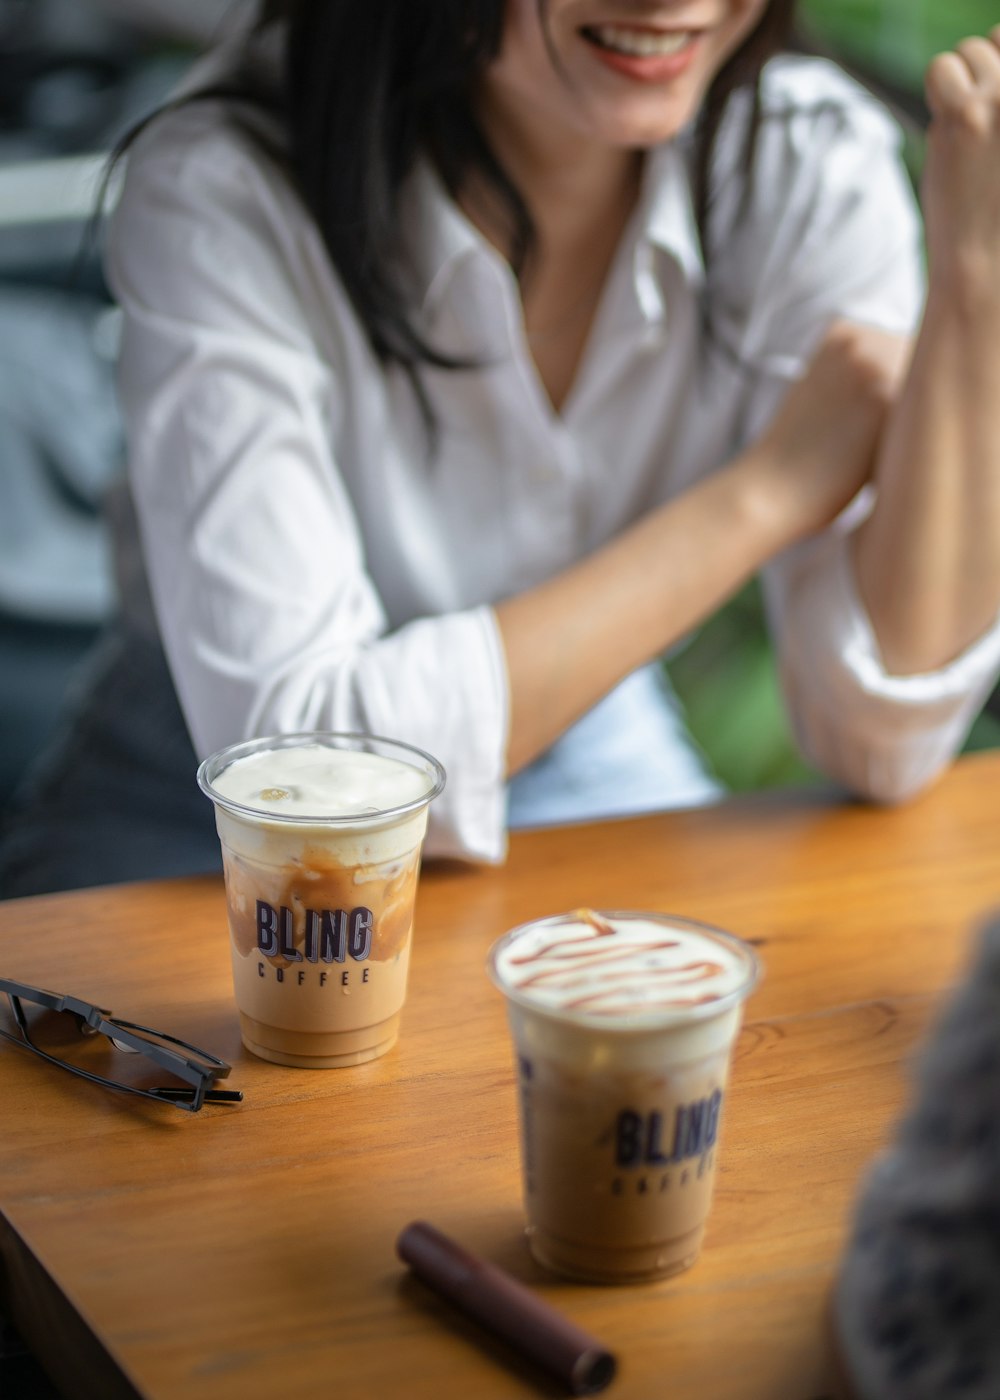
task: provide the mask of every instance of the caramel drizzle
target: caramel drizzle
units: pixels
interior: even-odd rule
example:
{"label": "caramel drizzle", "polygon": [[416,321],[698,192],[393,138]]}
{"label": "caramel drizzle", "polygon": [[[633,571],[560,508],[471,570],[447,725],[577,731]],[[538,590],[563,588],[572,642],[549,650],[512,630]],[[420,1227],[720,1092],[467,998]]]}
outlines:
{"label": "caramel drizzle", "polygon": [[586,908],[581,908],[575,911],[575,917],[579,922],[590,925],[599,936],[615,935],[615,928],[592,909]]}
{"label": "caramel drizzle", "polygon": [[[568,940],[553,939],[530,952],[510,957],[510,965],[523,967],[547,961],[574,965],[539,968],[513,983],[520,990],[545,984],[568,995],[569,999],[561,1002],[566,1010],[579,1010],[618,999],[614,1010],[653,1010],[682,1005],[696,1005],[720,999],[721,993],[706,992],[701,997],[678,997],[675,993],[683,987],[710,980],[724,973],[724,964],[705,959],[671,967],[608,967],[634,958],[681,946],[680,939],[665,937],[651,941],[630,939],[591,909],[577,910],[574,918],[594,929],[594,934]],[[668,983],[663,996],[653,1000],[634,996],[623,1001],[624,988],[609,986],[614,982],[635,984],[640,977],[647,986],[656,981]],[[607,967],[601,975],[602,987],[597,990],[585,990],[592,982],[594,969]]]}
{"label": "caramel drizzle", "polygon": [[[536,949],[534,953],[519,957],[512,957],[509,962],[516,964],[531,962],[550,955],[571,957],[603,952],[602,948],[594,948],[594,937],[586,937],[582,953],[564,952],[558,950],[577,948],[579,940],[570,942],[557,939]],[[616,936],[617,931],[612,925],[593,910],[585,908],[575,910],[572,918],[582,924],[591,926],[599,938]]]}
{"label": "caramel drizzle", "polygon": [[[622,942],[611,948],[595,946],[593,940],[587,940],[584,945],[574,942],[553,943],[541,947],[534,953],[510,959],[511,965],[523,965],[549,959],[565,962],[586,963],[588,969],[598,965],[617,962],[624,956],[662,950],[679,946],[677,940],[665,940],[654,942]],[[516,984],[524,986],[555,976],[565,976],[568,969],[561,967],[538,972]]]}
{"label": "caramel drizzle", "polygon": [[[709,961],[698,961],[671,967],[637,968],[633,967],[607,971],[602,978],[605,983],[616,981],[634,981],[640,973],[644,982],[656,980],[668,981],[675,985],[681,982],[686,985],[710,979],[724,972],[723,964]],[[556,978],[555,986],[570,991],[577,986],[585,986],[588,980],[587,974],[593,966],[592,962],[582,974],[574,969],[558,968],[543,970],[521,979],[515,985],[520,989],[537,985]],[[659,945],[646,945],[651,948]]]}
{"label": "caramel drizzle", "polygon": [[674,1007],[691,1007],[721,1000],[721,994],[708,992],[697,998],[661,998],[655,1001],[645,1001],[637,1008],[634,1001],[626,1001],[622,1003],[600,1006],[595,1005],[615,996],[613,989],[574,999],[565,1003],[564,1010],[598,1010],[608,1014],[621,1013],[640,1008],[642,1012],[668,1009]]}

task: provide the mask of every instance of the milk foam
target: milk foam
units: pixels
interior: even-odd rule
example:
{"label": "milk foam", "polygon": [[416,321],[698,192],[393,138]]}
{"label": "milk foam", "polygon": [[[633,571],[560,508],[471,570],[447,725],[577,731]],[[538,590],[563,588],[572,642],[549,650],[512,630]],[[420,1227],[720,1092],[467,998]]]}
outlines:
{"label": "milk foam", "polygon": [[[519,1053],[530,1061],[559,1064],[573,1076],[597,1077],[632,1073],[674,1076],[701,1075],[713,1059],[722,1084],[732,1043],[742,1021],[742,1002],[754,986],[759,966],[751,948],[682,919],[643,913],[599,914],[581,909],[575,913],[538,921],[515,931],[495,945],[490,961],[494,980],[507,997],[508,1016]],[[697,1097],[693,1080],[689,1096]]]}
{"label": "milk foam", "polygon": [[315,745],[294,747],[281,747],[253,753],[230,764],[211,783],[218,795],[263,814],[290,817],[336,818],[378,815],[426,797],[433,783],[428,774],[405,762],[373,753]]}
{"label": "milk foam", "polygon": [[753,959],[723,941],[689,926],[634,917],[604,916],[581,910],[578,915],[531,924],[498,951],[493,967],[503,989],[543,1010],[623,1023],[699,1008],[709,1013],[713,1004],[726,1003],[753,979]]}

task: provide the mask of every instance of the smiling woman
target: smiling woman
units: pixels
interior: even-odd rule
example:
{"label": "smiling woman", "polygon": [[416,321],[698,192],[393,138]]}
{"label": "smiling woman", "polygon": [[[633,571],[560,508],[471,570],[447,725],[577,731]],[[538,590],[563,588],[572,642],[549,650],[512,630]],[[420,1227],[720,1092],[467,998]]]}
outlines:
{"label": "smiling woman", "polygon": [[[1000,448],[994,362],[1000,343],[1000,248],[973,209],[1000,194],[993,42],[953,54],[970,91],[934,86],[938,155],[926,191],[933,274],[923,325],[920,232],[892,121],[831,64],[779,54],[791,22],[792,0],[387,0],[377,7],[271,0],[252,35],[215,53],[182,96],[133,139],[107,267],[125,316],[121,371],[133,492],[156,616],[134,592],[76,722],[77,742],[57,756],[7,839],[7,893],[158,873],[184,861],[217,862],[210,816],[189,817],[195,758],[247,735],[315,729],[363,730],[404,739],[442,759],[450,781],[432,816],[425,853],[502,860],[506,828],[710,801],[720,792],[688,736],[658,658],[761,570],[788,703],[802,750],[828,777],[868,799],[900,801],[933,779],[954,754],[1000,666],[1000,507],[990,470]],[[148,843],[140,863],[110,833],[110,823]],[[158,765],[157,805],[151,814],[143,776]],[[976,135],[963,115],[972,103],[990,114]]]}

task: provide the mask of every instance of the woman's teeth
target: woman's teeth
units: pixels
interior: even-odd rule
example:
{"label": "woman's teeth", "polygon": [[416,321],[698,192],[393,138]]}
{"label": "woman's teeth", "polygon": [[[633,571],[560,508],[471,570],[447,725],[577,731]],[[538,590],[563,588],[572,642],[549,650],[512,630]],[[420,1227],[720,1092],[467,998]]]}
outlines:
{"label": "woman's teeth", "polygon": [[662,57],[677,53],[688,44],[692,37],[691,31],[658,32],[632,29],[609,24],[591,27],[583,31],[587,37],[602,47],[628,56],[647,57]]}

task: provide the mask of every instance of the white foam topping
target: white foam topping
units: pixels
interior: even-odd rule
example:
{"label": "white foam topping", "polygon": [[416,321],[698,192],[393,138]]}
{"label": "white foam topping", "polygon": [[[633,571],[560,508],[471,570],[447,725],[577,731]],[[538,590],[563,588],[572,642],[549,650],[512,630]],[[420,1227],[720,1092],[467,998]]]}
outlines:
{"label": "white foam topping", "polygon": [[699,1006],[709,1007],[751,987],[755,976],[755,961],[752,954],[687,924],[631,917],[604,916],[583,909],[572,915],[528,925],[498,949],[493,966],[499,983],[519,998],[545,1009],[594,1017],[623,1020]]}
{"label": "white foam topping", "polygon": [[372,816],[399,808],[429,795],[434,779],[413,765],[378,754],[313,744],[263,750],[234,761],[213,780],[212,788],[223,798],[262,813],[291,817],[329,817]]}

